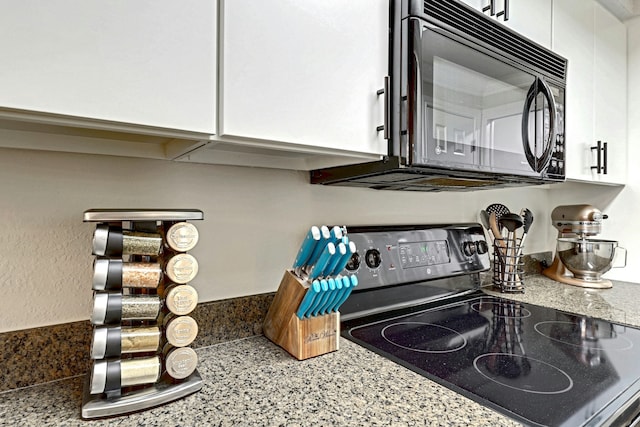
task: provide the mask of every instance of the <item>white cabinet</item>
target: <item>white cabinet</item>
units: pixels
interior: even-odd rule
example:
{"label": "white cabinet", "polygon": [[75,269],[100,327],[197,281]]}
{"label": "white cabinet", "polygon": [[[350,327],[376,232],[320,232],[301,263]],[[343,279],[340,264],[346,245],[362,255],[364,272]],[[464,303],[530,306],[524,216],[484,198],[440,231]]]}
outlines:
{"label": "white cabinet", "polygon": [[[568,58],[565,125],[565,138],[567,157],[567,179],[615,184],[623,184],[626,180],[626,118],[627,114],[626,99],[626,30],[624,25],[598,4],[591,0],[554,0],[554,17],[553,50]],[[592,150],[599,140],[608,143],[608,170],[606,175],[597,173],[592,167],[596,165],[596,150]]]}
{"label": "white cabinet", "polygon": [[[500,22],[528,38],[547,48],[551,47],[552,21],[552,0],[461,0],[478,10],[483,11],[483,9],[488,8],[484,13],[490,16],[490,6],[493,2],[495,14],[494,18]],[[508,20],[504,20],[504,15],[497,16],[497,14],[504,11],[508,1]]]}
{"label": "white cabinet", "polygon": [[[190,0],[178,2],[170,0],[116,0],[105,2],[78,0],[60,0],[48,6],[37,0],[3,1],[0,23],[0,118],[15,123],[28,122],[74,128],[97,129],[103,131],[128,132],[174,138],[194,138],[215,133],[216,101],[216,59],[217,7],[215,0]],[[99,132],[95,136],[104,140],[126,138],[114,134],[106,135]],[[14,134],[25,130],[16,130],[14,126],[1,126]]]}
{"label": "white cabinet", "polygon": [[[335,0],[316,2],[289,0],[230,0],[221,2],[222,27],[220,44],[221,50],[219,143],[210,144],[211,160],[236,146],[250,146],[256,155],[273,156],[273,152],[259,152],[266,148],[290,152],[343,154],[370,159],[387,153],[387,143],[376,127],[383,123],[383,97],[375,93],[384,86],[384,76],[388,74],[388,0]],[[198,153],[193,153],[191,160],[198,161]],[[351,158],[348,163],[356,162]]]}

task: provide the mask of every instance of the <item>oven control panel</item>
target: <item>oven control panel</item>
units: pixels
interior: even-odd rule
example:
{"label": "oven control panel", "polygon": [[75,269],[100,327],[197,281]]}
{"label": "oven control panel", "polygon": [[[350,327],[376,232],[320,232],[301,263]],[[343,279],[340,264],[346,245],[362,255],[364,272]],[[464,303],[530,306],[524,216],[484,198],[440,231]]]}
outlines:
{"label": "oven control panel", "polygon": [[475,273],[489,269],[489,248],[481,225],[473,223],[463,224],[387,226],[347,226],[348,238],[356,244],[357,252],[352,256],[344,272],[357,274],[360,289],[381,287]]}

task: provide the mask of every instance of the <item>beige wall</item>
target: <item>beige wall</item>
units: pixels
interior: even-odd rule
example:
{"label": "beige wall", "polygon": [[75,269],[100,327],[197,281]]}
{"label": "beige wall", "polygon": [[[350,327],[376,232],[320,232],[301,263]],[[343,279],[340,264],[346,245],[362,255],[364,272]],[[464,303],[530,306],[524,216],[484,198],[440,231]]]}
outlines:
{"label": "beige wall", "polygon": [[179,163],[153,160],[6,149],[0,149],[0,219],[4,225],[0,233],[0,332],[85,319],[89,317],[92,299],[91,284],[92,271],[91,240],[94,224],[82,223],[82,213],[88,208],[199,208],[205,212],[205,220],[197,224],[202,237],[193,253],[201,263],[200,273],[193,283],[204,301],[275,291],[284,269],[290,266],[306,229],[313,224],[353,224],[420,223],[477,221],[477,212],[492,202],[502,202],[514,211],[526,206],[533,210],[537,220],[527,241],[527,253],[553,249],[554,234],[549,224],[549,190],[534,188],[439,194],[383,192],[373,190],[309,185],[306,172]]}

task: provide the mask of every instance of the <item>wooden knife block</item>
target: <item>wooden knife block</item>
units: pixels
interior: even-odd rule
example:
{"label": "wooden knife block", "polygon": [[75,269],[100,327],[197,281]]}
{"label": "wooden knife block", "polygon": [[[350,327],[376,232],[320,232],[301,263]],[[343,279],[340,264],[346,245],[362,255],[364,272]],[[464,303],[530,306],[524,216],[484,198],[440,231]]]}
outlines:
{"label": "wooden knife block", "polygon": [[287,351],[299,360],[303,360],[338,350],[340,330],[340,320],[338,312],[303,319],[299,319],[296,314],[299,306],[308,289],[307,285],[290,270],[286,270],[277,292],[266,316],[263,326],[264,335],[273,342]]}

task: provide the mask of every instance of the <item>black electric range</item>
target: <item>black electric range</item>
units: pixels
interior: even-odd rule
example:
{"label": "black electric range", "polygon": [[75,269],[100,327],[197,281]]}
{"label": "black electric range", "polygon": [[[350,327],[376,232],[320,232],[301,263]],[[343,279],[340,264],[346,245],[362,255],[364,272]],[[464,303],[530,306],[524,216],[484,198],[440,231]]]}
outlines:
{"label": "black electric range", "polygon": [[360,284],[341,309],[343,336],[416,372],[526,425],[539,426],[619,426],[640,424],[640,330],[624,325],[485,294],[480,289],[479,272],[489,269],[488,249],[482,228],[476,224],[450,224],[445,225],[376,227],[349,227],[349,237],[358,246],[358,256],[353,258],[348,268],[357,273]]}

